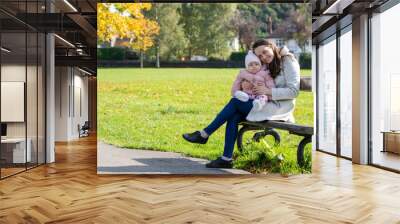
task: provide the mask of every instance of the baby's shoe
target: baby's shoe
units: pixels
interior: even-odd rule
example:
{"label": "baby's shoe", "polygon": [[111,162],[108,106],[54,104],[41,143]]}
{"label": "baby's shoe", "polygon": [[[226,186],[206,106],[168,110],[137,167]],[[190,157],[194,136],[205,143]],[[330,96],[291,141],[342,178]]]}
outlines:
{"label": "baby's shoe", "polygon": [[262,110],[263,106],[265,105],[265,101],[259,99],[255,99],[253,102],[253,107],[254,107],[256,111],[258,111]]}

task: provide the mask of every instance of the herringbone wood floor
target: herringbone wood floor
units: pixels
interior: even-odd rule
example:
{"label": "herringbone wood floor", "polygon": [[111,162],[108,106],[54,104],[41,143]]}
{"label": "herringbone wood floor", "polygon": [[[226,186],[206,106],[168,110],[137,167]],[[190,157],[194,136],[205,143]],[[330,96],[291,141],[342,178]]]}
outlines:
{"label": "herringbone wood floor", "polygon": [[276,175],[211,177],[213,176],[97,176],[96,171],[96,139],[93,137],[67,144],[56,144],[56,163],[40,167],[7,179],[0,181],[0,223],[174,223],[330,223],[400,223],[400,175],[381,170],[373,167],[353,165],[348,161],[320,153],[313,154],[313,174],[294,176],[287,178]]}

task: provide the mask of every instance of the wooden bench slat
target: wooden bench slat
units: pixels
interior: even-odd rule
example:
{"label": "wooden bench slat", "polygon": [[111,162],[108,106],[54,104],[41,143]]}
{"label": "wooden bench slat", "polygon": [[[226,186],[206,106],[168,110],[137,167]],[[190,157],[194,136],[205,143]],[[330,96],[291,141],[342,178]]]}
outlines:
{"label": "wooden bench slat", "polygon": [[245,121],[240,124],[244,124],[246,125],[259,127],[266,128],[275,128],[279,129],[286,130],[295,134],[306,135],[313,135],[314,132],[313,127],[295,124],[293,123],[277,121],[275,121],[253,122]]}

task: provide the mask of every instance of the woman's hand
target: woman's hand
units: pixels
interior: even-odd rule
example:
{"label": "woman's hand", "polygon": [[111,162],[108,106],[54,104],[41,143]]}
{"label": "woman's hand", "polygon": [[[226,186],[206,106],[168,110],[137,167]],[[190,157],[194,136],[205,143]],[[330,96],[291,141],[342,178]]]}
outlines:
{"label": "woman's hand", "polygon": [[260,83],[256,83],[258,84],[254,85],[253,90],[257,95],[272,95],[272,90],[266,87]]}

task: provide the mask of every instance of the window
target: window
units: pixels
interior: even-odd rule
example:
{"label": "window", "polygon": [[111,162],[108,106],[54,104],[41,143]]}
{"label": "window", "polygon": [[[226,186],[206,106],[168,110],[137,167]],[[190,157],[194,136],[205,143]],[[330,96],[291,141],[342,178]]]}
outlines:
{"label": "window", "polygon": [[397,5],[379,14],[374,15],[371,19],[371,42],[371,83],[370,114],[372,123],[370,127],[372,146],[372,162],[373,164],[397,170],[400,170],[400,133],[398,133],[395,148],[399,149],[397,153],[392,151],[388,151],[384,144],[384,132],[400,131],[400,74],[399,58],[400,46],[398,41],[400,38],[400,34],[395,28],[400,20],[400,5]]}
{"label": "window", "polygon": [[276,41],[275,41],[277,46],[280,47],[284,46],[285,45],[285,41],[282,39],[276,39]]}
{"label": "window", "polygon": [[341,145],[340,148],[341,156],[352,158],[352,38],[351,25],[342,31],[340,38],[340,123],[340,141]]}
{"label": "window", "polygon": [[[36,166],[45,163],[45,70],[44,68],[46,55],[45,50],[45,35],[30,27],[7,14],[0,12],[0,45],[1,49],[0,66],[0,84],[1,95],[0,102],[2,136],[0,147],[0,178],[6,177]],[[9,1],[0,4],[0,7],[7,6],[15,10],[16,13],[37,13],[42,9],[39,7],[45,3],[41,1],[28,2],[26,1]]]}
{"label": "window", "polygon": [[336,83],[336,36],[331,36],[326,42],[319,45],[318,52],[318,97],[317,101],[318,111],[318,149],[324,151],[332,153],[336,153]]}

